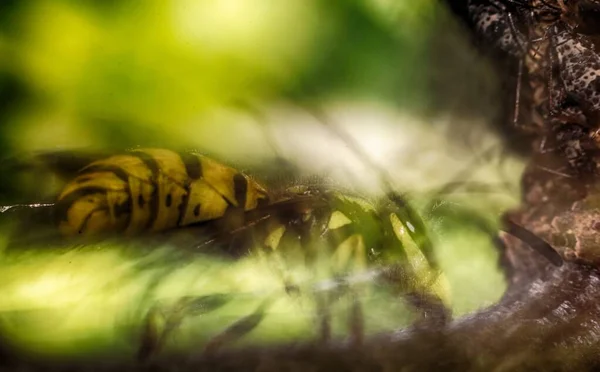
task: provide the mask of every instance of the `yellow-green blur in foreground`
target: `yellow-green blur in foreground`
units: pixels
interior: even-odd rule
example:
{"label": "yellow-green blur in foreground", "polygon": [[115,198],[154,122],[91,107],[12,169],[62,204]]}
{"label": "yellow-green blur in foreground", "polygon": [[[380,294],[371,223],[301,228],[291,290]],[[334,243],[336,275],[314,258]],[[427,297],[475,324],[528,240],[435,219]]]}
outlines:
{"label": "yellow-green blur in foreground", "polygon": [[[352,293],[334,277],[323,271],[331,262],[322,261],[309,268],[300,262],[287,266],[286,275],[300,290],[292,294],[286,293],[282,279],[271,260],[260,254],[251,254],[233,262],[212,256],[196,254],[190,258],[176,260],[177,247],[167,246],[148,251],[139,246],[126,246],[107,242],[99,244],[52,252],[36,251],[6,254],[0,267],[6,279],[0,286],[3,300],[0,306],[1,329],[12,345],[26,352],[50,356],[82,357],[94,353],[109,353],[131,358],[139,347],[146,314],[150,308],[159,306],[167,315],[170,307],[183,297],[223,296],[226,300],[224,306],[198,316],[184,318],[182,325],[168,336],[165,349],[193,352],[238,320],[256,311],[261,305],[268,303],[263,320],[259,326],[238,342],[225,347],[318,340],[318,313],[313,295],[327,293],[339,299],[326,306],[332,315],[331,323],[335,339],[343,342],[349,335],[352,298],[359,299],[363,308],[366,334],[389,331],[408,325],[418,316],[404,301],[379,282],[376,270],[357,272],[347,277]],[[403,223],[396,221],[397,233],[406,245],[411,267],[418,274],[414,281],[431,284],[430,291],[450,305],[450,290],[446,277],[432,272],[423,255],[410,241]]]}
{"label": "yellow-green blur in foreground", "polygon": [[[153,307],[160,306],[168,317],[170,307],[184,297],[223,296],[226,300],[223,306],[201,315],[185,318],[180,326],[167,336],[165,351],[178,350],[188,352],[200,350],[209,340],[243,317],[251,314],[267,302],[263,321],[244,338],[226,347],[318,340],[318,311],[314,295],[325,292],[338,299],[326,306],[331,313],[334,338],[343,342],[349,335],[353,298],[362,304],[366,335],[396,330],[411,324],[419,315],[402,297],[378,280],[376,266],[349,275],[350,291],[330,272],[331,257],[325,257],[309,267],[292,252],[286,259],[284,276],[300,289],[287,294],[279,265],[260,250],[232,261],[212,255],[184,252],[178,246],[167,244],[151,248],[135,242],[106,241],[102,243],[48,248],[40,242],[38,246],[20,246],[14,242],[2,257],[0,267],[4,279],[0,285],[0,318],[3,335],[20,350],[48,356],[84,357],[94,353],[109,353],[114,356],[132,357],[140,344],[146,314]],[[425,257],[407,233],[408,225],[397,219],[392,219],[397,238],[401,240],[409,260],[408,264],[416,273],[412,285],[425,286],[458,316],[476,309],[500,294],[488,291],[491,284],[501,288],[500,277],[494,273],[495,256],[490,246],[489,236],[472,230],[465,242],[465,229],[444,227],[441,221],[428,220],[442,270],[441,274],[432,271]],[[485,275],[477,279],[463,276],[467,267]],[[481,251],[472,252],[471,247],[475,244]],[[453,220],[452,225],[461,225],[460,220]]]}

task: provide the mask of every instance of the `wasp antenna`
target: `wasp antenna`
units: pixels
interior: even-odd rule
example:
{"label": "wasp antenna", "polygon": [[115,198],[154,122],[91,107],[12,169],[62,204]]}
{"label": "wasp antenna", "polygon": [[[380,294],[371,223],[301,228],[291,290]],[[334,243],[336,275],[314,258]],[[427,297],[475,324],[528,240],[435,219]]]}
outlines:
{"label": "wasp antenna", "polygon": [[271,148],[278,158],[283,158],[281,152],[274,135],[272,131],[270,130],[267,118],[262,110],[259,109],[256,104],[251,103],[247,101],[238,101],[233,102],[233,106],[238,108],[248,113],[254,118],[261,129],[268,145]]}
{"label": "wasp antenna", "polygon": [[564,262],[562,258],[552,246],[544,240],[529,230],[514,222],[508,218],[504,218],[504,227],[502,230],[509,234],[514,236],[524,242],[547,259],[553,264],[558,267],[562,266]]}
{"label": "wasp antenna", "polygon": [[254,118],[262,133],[268,146],[273,152],[275,155],[275,162],[280,174],[288,175],[289,174],[295,174],[299,173],[299,167],[287,158],[283,153],[281,146],[278,145],[278,142],[270,124],[266,116],[263,111],[256,106],[258,105],[245,101],[237,101],[233,104],[240,109],[247,112]]}
{"label": "wasp antenna", "polygon": [[10,205],[0,206],[0,213],[4,213],[14,211],[12,210],[28,209],[47,208],[52,207],[56,204],[52,203],[34,203],[32,204],[20,204]]}
{"label": "wasp antenna", "polygon": [[368,167],[376,171],[380,184],[384,191],[388,196],[393,195],[399,207],[405,208],[408,207],[408,202],[399,194],[395,190],[391,176],[387,170],[383,168],[378,164],[367,154],[353,137],[333,123],[326,113],[321,108],[315,107],[304,107],[324,128],[344,142],[357,156]]}
{"label": "wasp antenna", "polygon": [[393,190],[391,177],[387,171],[374,162],[371,158],[362,148],[353,137],[333,123],[324,111],[324,110],[318,107],[304,107],[317,121],[320,124],[327,130],[345,143],[362,161],[366,165],[372,169],[377,170],[382,186],[389,191],[389,190]]}
{"label": "wasp antenna", "polygon": [[251,314],[244,317],[238,320],[228,327],[226,330],[210,339],[205,347],[204,351],[205,355],[210,355],[214,353],[223,346],[229,344],[246,335],[259,325],[267,313],[267,310],[274,301],[270,297],[262,302],[260,306]]}
{"label": "wasp antenna", "polygon": [[469,179],[472,175],[477,164],[483,161],[491,156],[497,149],[499,145],[495,144],[484,150],[477,156],[461,171],[460,171],[454,176],[454,180],[446,183],[440,188],[436,191],[434,191],[432,196],[435,196],[443,194],[449,194],[453,192],[460,187],[466,184],[463,180]]}

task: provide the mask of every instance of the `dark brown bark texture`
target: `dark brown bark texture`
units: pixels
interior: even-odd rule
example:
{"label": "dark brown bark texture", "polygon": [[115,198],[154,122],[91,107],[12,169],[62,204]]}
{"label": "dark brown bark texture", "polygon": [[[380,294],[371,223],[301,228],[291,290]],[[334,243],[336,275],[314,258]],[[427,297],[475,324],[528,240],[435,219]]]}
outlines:
{"label": "dark brown bark texture", "polygon": [[507,234],[501,235],[502,247],[501,260],[510,287],[498,304],[453,321],[444,327],[433,326],[436,322],[427,322],[393,333],[380,335],[366,341],[361,347],[297,345],[250,349],[194,358],[171,358],[144,365],[127,362],[82,362],[78,364],[38,364],[22,360],[7,364],[5,369],[110,371],[115,370],[188,371],[422,371],[427,370],[494,371],[534,370],[553,371],[593,370],[600,367],[600,272],[597,268],[600,258],[600,195],[597,184],[600,93],[600,57],[595,50],[599,4],[594,1],[556,0],[475,0],[449,1],[454,11],[470,25],[474,35],[492,47],[491,52],[504,56],[514,65],[521,65],[520,83],[519,106],[515,121],[509,120],[505,132],[515,136],[526,134],[530,140],[530,162],[522,180],[523,201],[520,208],[507,213],[506,217],[551,244],[566,261],[562,266],[556,266],[521,240]]}

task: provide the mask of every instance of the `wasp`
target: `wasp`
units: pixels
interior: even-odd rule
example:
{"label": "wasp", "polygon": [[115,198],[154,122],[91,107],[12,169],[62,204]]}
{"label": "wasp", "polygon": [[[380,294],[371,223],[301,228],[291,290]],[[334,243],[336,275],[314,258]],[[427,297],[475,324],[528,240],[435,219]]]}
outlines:
{"label": "wasp", "polygon": [[[198,238],[193,251],[221,254],[234,260],[249,255],[258,257],[280,276],[283,291],[289,296],[311,297],[316,304],[320,340],[326,342],[332,338],[330,307],[342,297],[353,299],[348,327],[353,341],[360,343],[363,337],[362,310],[360,292],[348,277],[362,273],[384,286],[422,314],[422,319],[435,319],[444,324],[450,317],[447,294],[440,286],[443,275],[438,268],[429,242],[416,213],[406,204],[398,203],[398,196],[374,200],[353,192],[319,183],[298,183],[274,189],[263,185],[244,173],[199,153],[183,153],[165,149],[144,148],[94,159],[70,159],[53,165],[71,176],[57,194],[55,201],[50,204],[54,226],[63,238],[97,239],[107,236],[125,236],[130,237],[166,234],[184,229],[197,233]],[[186,317],[200,315],[218,309],[231,301],[231,295],[216,294],[202,297],[185,297],[167,305],[155,304],[145,313],[138,358],[147,360],[160,352],[171,335]],[[273,300],[269,299],[251,314],[238,320],[204,346],[207,352],[215,351],[252,331],[264,319]],[[306,290],[295,273],[309,272],[308,281],[331,281],[336,291],[313,288]],[[420,255],[420,265],[412,265],[405,248],[410,240],[416,245]]]}
{"label": "wasp", "polygon": [[[331,307],[344,298],[352,302],[347,326],[353,343],[360,344],[364,336],[363,309],[360,301],[362,288],[349,278],[363,276],[377,283],[421,313],[421,320],[440,325],[445,324],[450,318],[448,293],[443,285],[443,274],[438,270],[432,257],[421,256],[422,266],[412,266],[406,251],[406,241],[402,231],[407,228],[401,220],[395,206],[388,203],[377,203],[359,196],[318,186],[299,185],[286,189],[285,196],[270,205],[248,212],[248,229],[238,231],[234,235],[249,233],[242,241],[247,242],[249,251],[266,261],[270,269],[276,272],[281,279],[285,292],[290,296],[309,296],[316,304],[317,337],[320,343],[332,340]],[[215,310],[224,305],[222,294],[182,299],[168,306],[153,307],[147,316],[138,357],[142,359],[150,358],[162,349],[168,337],[185,318]],[[213,337],[204,347],[205,352],[211,353],[249,333],[265,318],[269,304],[274,299],[269,299],[254,312],[237,321],[221,333]],[[313,284],[307,287],[303,282],[303,278]],[[317,284],[328,280],[326,286]]]}
{"label": "wasp", "polygon": [[163,149],[138,149],[125,154],[112,156],[91,163],[80,170],[75,178],[66,185],[57,200],[55,206],[60,232],[64,235],[92,235],[113,232],[122,232],[126,234],[138,234],[145,231],[157,232],[225,217],[238,211],[245,211],[256,208],[260,203],[268,202],[268,196],[265,189],[249,177],[205,156],[197,154],[178,153]]}
{"label": "wasp", "polygon": [[[143,148],[112,155],[62,152],[38,154],[33,161],[26,160],[24,166],[31,173],[32,168],[37,172],[48,168],[51,174],[58,176],[59,185],[55,195],[45,203],[8,205],[3,208],[3,212],[31,209],[38,213],[27,217],[25,227],[30,231],[27,223],[40,222],[40,230],[51,224],[51,236],[55,231],[64,238],[99,239],[110,236],[137,237],[151,233],[162,233],[189,226],[197,226],[212,222],[211,229],[234,229],[236,225],[241,225],[245,212],[269,202],[269,195],[263,186],[246,174],[202,154],[191,152],[180,152],[156,148]],[[36,179],[35,183],[52,184],[47,180],[40,181]]]}
{"label": "wasp", "polygon": [[[291,185],[267,185],[242,172],[201,154],[142,148],[119,154],[100,157],[55,157],[54,170],[69,177],[50,205],[55,229],[65,238],[79,237],[89,239],[107,236],[152,236],[185,229],[196,235],[193,252],[217,254],[236,260],[249,256],[259,257],[280,279],[284,295],[308,298],[315,303],[319,341],[327,342],[332,339],[330,308],[342,298],[351,299],[351,308],[347,326],[353,343],[359,344],[364,337],[363,308],[360,300],[363,288],[356,284],[356,276],[375,283],[409,304],[420,316],[421,321],[416,323],[443,327],[451,319],[449,292],[444,285],[444,275],[437,265],[432,243],[422,218],[403,197],[393,190],[389,180],[383,197],[373,198],[323,182],[296,182]],[[215,311],[232,301],[233,295],[216,293],[202,297],[187,296],[168,303],[152,304],[144,316],[138,353],[139,360],[147,360],[159,354],[184,319]],[[266,317],[275,297],[269,297],[250,314],[241,318],[205,344],[205,352],[214,352],[253,331]],[[533,247],[558,264],[547,245]]]}

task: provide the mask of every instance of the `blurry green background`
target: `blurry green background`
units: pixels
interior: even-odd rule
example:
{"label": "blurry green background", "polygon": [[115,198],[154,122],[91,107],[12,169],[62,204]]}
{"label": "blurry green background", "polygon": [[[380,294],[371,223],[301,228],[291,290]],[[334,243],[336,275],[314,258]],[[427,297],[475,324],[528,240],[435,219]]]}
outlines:
{"label": "blurry green background", "polygon": [[187,0],[105,1],[32,0],[28,1],[3,1],[0,5],[0,119],[3,132],[4,150],[29,150],[60,147],[160,145],[201,146],[206,142],[219,141],[221,146],[228,146],[227,139],[193,134],[201,128],[228,124],[205,116],[217,108],[257,102],[271,102],[281,100],[320,102],[346,100],[367,100],[413,112],[440,115],[446,112],[493,115],[494,90],[491,75],[468,48],[461,31],[450,19],[444,8],[434,0],[414,2],[403,0],[263,0]]}
{"label": "blurry green background", "polygon": [[[495,227],[499,213],[518,203],[518,184],[521,161],[501,153],[502,145],[489,124],[499,115],[496,82],[489,66],[471,49],[465,32],[451,18],[445,8],[435,0],[121,0],[16,0],[0,2],[0,156],[11,157],[43,150],[86,149],[123,149],[138,145],[198,149],[240,164],[266,167],[276,154],[306,170],[325,174],[353,187],[371,190],[377,173],[344,143],[323,128],[306,107],[321,107],[334,123],[350,133],[372,160],[391,174],[399,189],[408,191],[425,209],[424,214],[433,214],[427,192],[462,177],[491,184],[509,184],[498,193],[463,193],[452,199]],[[5,260],[2,296],[0,311],[30,327],[18,337],[31,343],[60,345],[63,337],[81,343],[81,338],[107,337],[107,320],[132,299],[111,293],[110,301],[91,290],[53,306],[47,300],[67,293],[101,271],[91,264],[130,268],[128,259],[111,250],[101,257],[82,255],[91,269],[70,274],[67,279],[41,284],[44,278],[70,270],[73,261],[58,253],[52,258],[33,255]],[[505,285],[496,265],[497,255],[487,236],[469,224],[466,217],[431,216],[431,227],[439,244],[437,252],[452,288],[454,315],[460,315],[497,301]],[[2,200],[11,200],[18,188],[5,173],[0,189]],[[69,330],[77,320],[95,318],[94,328],[77,328],[84,336],[69,337]],[[47,310],[49,306],[67,323],[60,334]],[[38,307],[47,323],[25,320]],[[142,279],[136,297],[146,284]],[[108,310],[98,305],[109,301]],[[80,311],[72,311],[76,302]]]}

